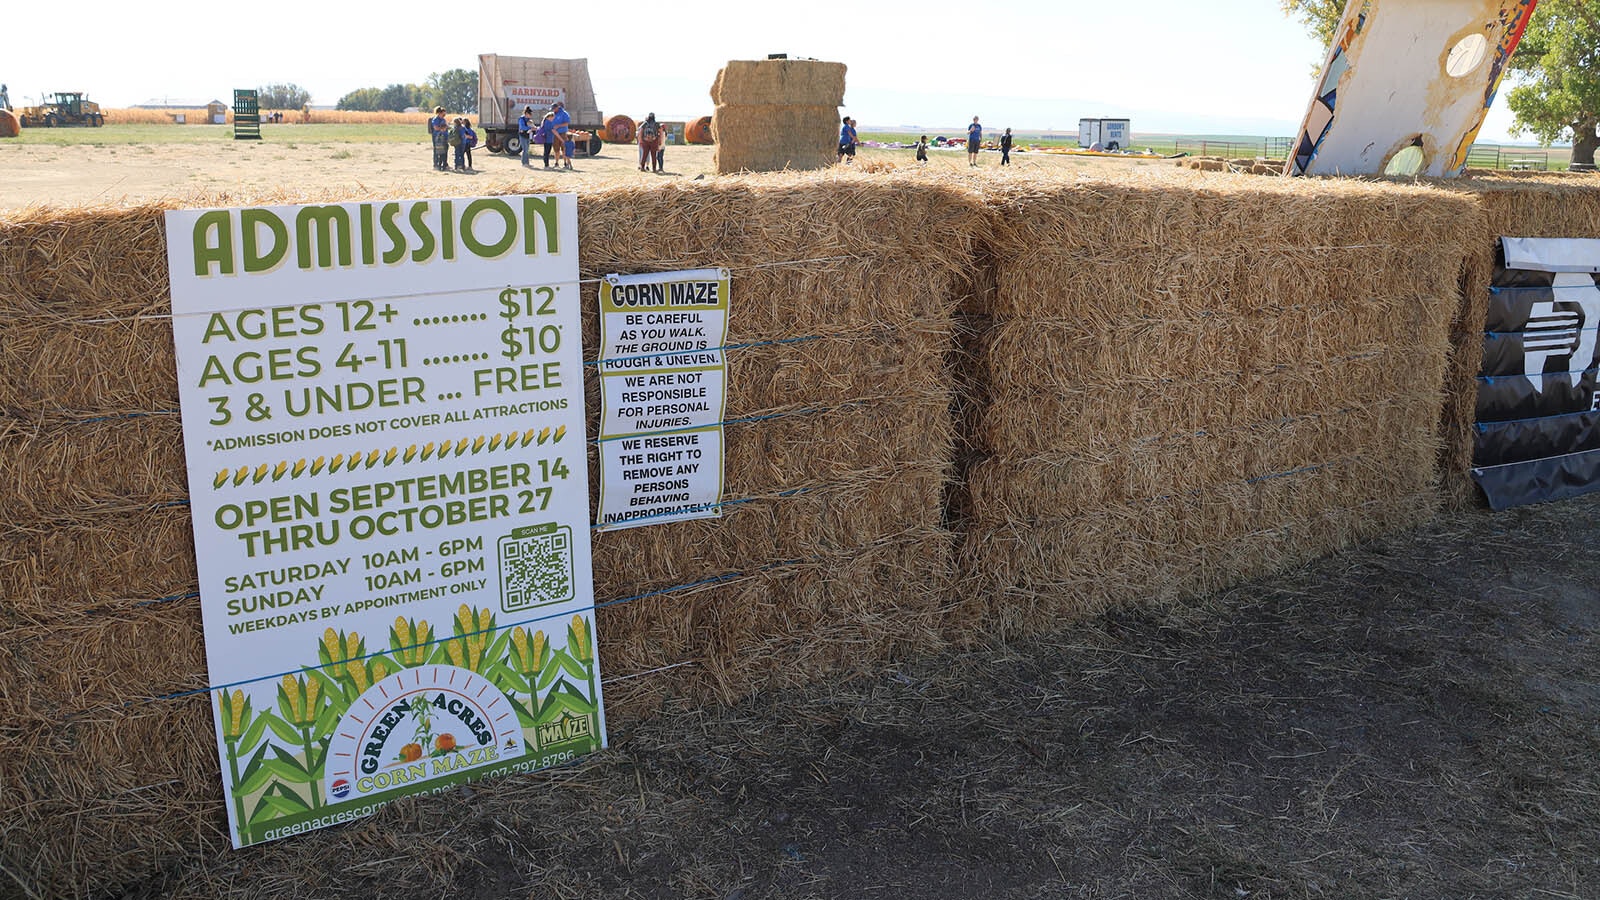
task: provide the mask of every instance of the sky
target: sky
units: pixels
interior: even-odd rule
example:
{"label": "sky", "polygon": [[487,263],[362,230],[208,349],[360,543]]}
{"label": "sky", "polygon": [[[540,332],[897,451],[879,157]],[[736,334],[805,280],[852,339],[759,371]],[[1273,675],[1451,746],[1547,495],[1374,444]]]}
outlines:
{"label": "sky", "polygon": [[[310,90],[315,105],[331,105],[353,89],[424,81],[433,71],[476,69],[478,53],[586,59],[603,113],[685,120],[713,112],[708,90],[718,69],[729,59],[761,59],[774,52],[846,63],[845,109],[867,131],[884,127],[959,128],[977,114],[991,127],[1069,132],[1080,117],[1129,117],[1135,133],[1291,135],[1305,112],[1323,50],[1272,0],[1136,0],[1109,3],[1062,0],[859,2],[853,6],[764,6],[727,0],[683,0],[679,3],[597,0],[557,13],[533,3],[467,7],[399,0],[379,5],[280,0],[270,4],[222,4],[175,0],[146,4],[84,0],[71,12],[70,45],[45,39],[12,40],[0,58],[0,77],[16,106],[53,91],[83,91],[106,107],[127,107],[156,98],[231,101],[231,90],[289,81]],[[62,35],[62,10],[47,3],[13,3],[3,18],[9,35]],[[1488,117],[1480,139],[1505,141],[1511,118],[1500,99]]]}

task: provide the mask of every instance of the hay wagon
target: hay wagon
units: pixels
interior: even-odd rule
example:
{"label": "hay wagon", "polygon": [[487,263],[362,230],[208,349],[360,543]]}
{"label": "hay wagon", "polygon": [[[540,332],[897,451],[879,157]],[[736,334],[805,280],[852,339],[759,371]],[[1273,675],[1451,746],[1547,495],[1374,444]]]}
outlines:
{"label": "hay wagon", "polygon": [[585,59],[553,59],[479,54],[479,115],[485,146],[492,152],[516,156],[522,154],[522,139],[516,123],[523,108],[531,106],[539,116],[555,102],[562,102],[572,118],[570,128],[578,153],[596,156],[603,145],[604,118],[597,105]]}

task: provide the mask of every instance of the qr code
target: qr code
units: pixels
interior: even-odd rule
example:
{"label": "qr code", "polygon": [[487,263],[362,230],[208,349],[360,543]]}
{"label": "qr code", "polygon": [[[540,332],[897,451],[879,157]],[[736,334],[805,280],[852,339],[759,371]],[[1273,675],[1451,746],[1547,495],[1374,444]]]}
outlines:
{"label": "qr code", "polygon": [[502,604],[503,611],[512,612],[571,600],[574,596],[573,540],[569,526],[547,523],[515,529],[498,541]]}

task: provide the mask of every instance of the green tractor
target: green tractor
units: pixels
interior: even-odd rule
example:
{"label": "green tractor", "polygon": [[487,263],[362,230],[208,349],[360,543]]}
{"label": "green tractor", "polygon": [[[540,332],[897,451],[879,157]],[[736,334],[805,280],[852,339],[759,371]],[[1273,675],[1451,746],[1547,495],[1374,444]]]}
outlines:
{"label": "green tractor", "polygon": [[100,128],[104,123],[104,117],[98,104],[88,100],[82,92],[60,92],[45,95],[44,102],[39,106],[24,107],[19,114],[21,127],[87,126]]}

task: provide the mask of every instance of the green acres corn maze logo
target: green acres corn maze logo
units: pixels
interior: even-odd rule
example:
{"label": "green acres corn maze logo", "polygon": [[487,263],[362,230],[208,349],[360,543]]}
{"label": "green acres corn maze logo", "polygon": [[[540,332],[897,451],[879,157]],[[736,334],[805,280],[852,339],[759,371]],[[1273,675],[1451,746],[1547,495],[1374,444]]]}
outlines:
{"label": "green acres corn maze logo", "polygon": [[332,771],[327,788],[330,801],[369,795],[408,783],[422,782],[457,771],[479,767],[524,753],[523,738],[514,711],[503,694],[473,672],[452,666],[430,665],[384,679],[361,695],[335,728],[329,749]]}
{"label": "green acres corn maze logo", "polygon": [[309,821],[339,820],[341,808],[364,806],[417,790],[417,782],[448,784],[504,767],[527,770],[560,763],[599,747],[596,668],[591,620],[577,614],[566,624],[565,647],[553,647],[545,631],[498,627],[493,611],[462,606],[454,616],[452,637],[437,639],[430,623],[398,617],[389,631],[387,651],[373,653],[361,635],[327,630],[317,648],[320,667],[284,676],[276,685],[276,703],[260,708],[245,690],[217,690],[226,775],[243,845],[255,843]]}

